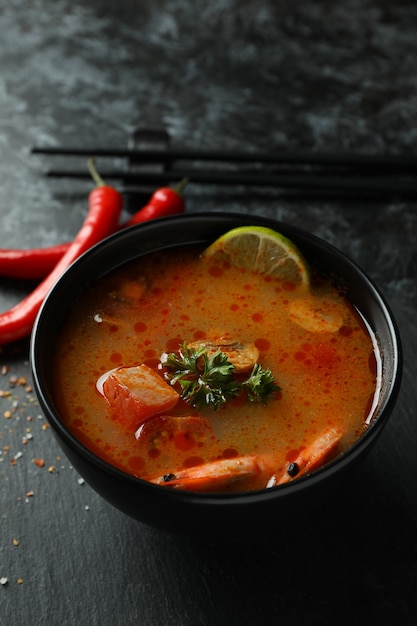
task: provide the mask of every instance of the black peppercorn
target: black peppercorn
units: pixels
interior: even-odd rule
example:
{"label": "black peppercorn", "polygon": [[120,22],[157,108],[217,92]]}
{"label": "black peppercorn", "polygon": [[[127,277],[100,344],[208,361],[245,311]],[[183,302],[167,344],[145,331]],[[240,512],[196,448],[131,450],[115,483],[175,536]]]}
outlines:
{"label": "black peppercorn", "polygon": [[287,468],[287,472],[290,477],[294,477],[298,474],[299,470],[299,467],[297,463],[290,463]]}

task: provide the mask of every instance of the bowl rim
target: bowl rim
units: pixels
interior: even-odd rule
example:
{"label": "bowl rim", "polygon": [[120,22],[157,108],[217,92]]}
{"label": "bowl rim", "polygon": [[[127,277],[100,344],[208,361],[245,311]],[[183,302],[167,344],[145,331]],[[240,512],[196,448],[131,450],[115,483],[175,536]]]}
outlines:
{"label": "bowl rim", "polygon": [[[258,500],[267,500],[304,490],[306,483],[312,486],[337,473],[361,455],[363,449],[371,445],[388,420],[398,396],[401,384],[403,361],[401,337],[397,323],[384,295],[358,264],[340,249],[320,237],[301,228],[273,218],[232,212],[215,211],[184,214],[157,219],[130,227],[110,235],[85,252],[68,267],[52,287],[43,302],[36,318],[30,340],[29,359],[35,391],[41,408],[54,432],[69,448],[74,449],[89,463],[97,467],[102,471],[135,486],[140,485],[141,489],[156,490],[171,494],[170,497],[190,499],[205,504],[238,501],[242,503]],[[377,414],[365,431],[345,452],[311,473],[282,485],[245,492],[221,493],[206,493],[194,491],[168,489],[162,485],[156,485],[145,480],[134,476],[96,455],[75,436],[65,425],[54,410],[48,397],[47,386],[42,373],[40,343],[45,325],[44,321],[58,293],[79,267],[99,256],[108,248],[136,236],[138,232],[145,234],[150,230],[165,228],[175,221],[198,222],[219,221],[238,220],[247,224],[264,225],[277,229],[285,229],[285,235],[304,239],[328,253],[334,254],[357,275],[378,306],[386,323],[392,342],[392,375],[388,385],[387,396],[378,408]],[[138,251],[137,255],[129,257],[124,263],[148,253],[146,251]],[[201,240],[193,239],[192,243],[201,243],[209,241],[203,237]],[[163,245],[164,249],[182,244],[174,243]],[[79,286],[79,293],[90,282],[86,281]],[[112,269],[106,269],[101,275],[105,274]]]}

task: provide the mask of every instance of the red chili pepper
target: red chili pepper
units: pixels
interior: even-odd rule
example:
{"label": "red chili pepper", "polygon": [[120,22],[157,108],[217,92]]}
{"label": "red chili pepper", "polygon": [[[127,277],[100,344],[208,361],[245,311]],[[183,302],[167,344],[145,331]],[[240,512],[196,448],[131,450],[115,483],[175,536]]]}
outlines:
{"label": "red chili pepper", "polygon": [[[123,198],[119,192],[112,187],[105,185],[95,173],[94,178],[98,185],[89,195],[89,208],[87,216],[76,237],[54,268],[33,292],[12,308],[0,315],[0,345],[21,339],[29,335],[43,300],[55,282],[73,261],[89,248],[116,230],[123,204]],[[88,165],[93,168],[91,161]]]}
{"label": "red chili pepper", "polygon": [[182,213],[185,209],[185,201],[182,195],[183,190],[189,179],[184,178],[175,188],[165,187],[157,189],[153,194],[148,204],[137,212],[128,220],[120,226],[123,228],[150,220]]}
{"label": "red chili pepper", "polygon": [[[29,250],[15,249],[0,249],[0,275],[11,278],[28,279],[43,279],[54,268],[71,245],[69,242],[43,248],[37,248]],[[181,193],[189,180],[184,179],[174,188],[165,187],[155,190],[148,203],[115,230],[120,230],[126,227],[149,220],[182,213],[185,209],[185,201]]]}
{"label": "red chili pepper", "polygon": [[28,250],[22,249],[0,249],[0,275],[13,278],[33,280],[42,279],[50,273],[69,248],[70,243],[64,243],[45,248],[37,248]]}

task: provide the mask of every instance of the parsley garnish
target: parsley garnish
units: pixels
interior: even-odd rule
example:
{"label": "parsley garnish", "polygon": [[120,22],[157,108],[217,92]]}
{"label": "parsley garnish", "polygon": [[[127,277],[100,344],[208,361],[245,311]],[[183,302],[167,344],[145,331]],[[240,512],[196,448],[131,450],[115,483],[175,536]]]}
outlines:
{"label": "parsley garnish", "polygon": [[271,371],[256,363],[249,378],[240,382],[234,378],[233,373],[235,367],[224,353],[220,351],[212,355],[208,355],[204,348],[187,347],[185,342],[176,353],[165,353],[161,358],[161,362],[165,368],[165,377],[173,386],[178,385],[181,391],[181,398],[195,407],[201,408],[208,407],[216,409],[244,391],[251,402],[264,402],[280,389],[275,382]]}
{"label": "parsley garnish", "polygon": [[281,389],[279,387],[275,382],[274,378],[270,369],[265,369],[258,363],[256,363],[249,378],[241,383],[241,385],[251,402],[258,402],[262,401],[264,402]]}

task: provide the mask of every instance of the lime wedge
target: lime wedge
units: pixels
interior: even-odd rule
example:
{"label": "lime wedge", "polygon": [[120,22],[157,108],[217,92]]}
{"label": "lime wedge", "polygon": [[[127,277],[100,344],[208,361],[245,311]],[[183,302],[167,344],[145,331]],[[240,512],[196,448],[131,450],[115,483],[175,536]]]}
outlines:
{"label": "lime wedge", "polygon": [[246,226],[232,229],[213,242],[202,254],[202,258],[219,263],[229,263],[234,266],[244,268],[255,272],[272,276],[294,284],[298,286],[309,286],[309,267],[302,254],[294,243],[280,233],[266,227],[254,226]]}

